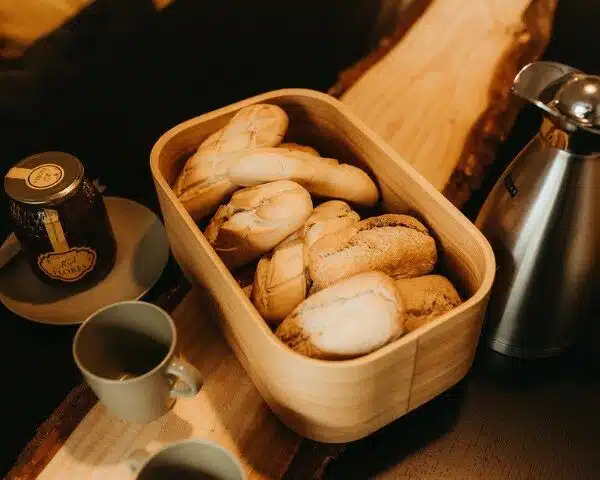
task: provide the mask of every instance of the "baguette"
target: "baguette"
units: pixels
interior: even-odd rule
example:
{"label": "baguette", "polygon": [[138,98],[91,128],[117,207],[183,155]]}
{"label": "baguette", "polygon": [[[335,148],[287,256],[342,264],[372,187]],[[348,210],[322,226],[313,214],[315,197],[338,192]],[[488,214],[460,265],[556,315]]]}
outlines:
{"label": "baguette", "polygon": [[341,164],[335,159],[320,157],[301,151],[273,147],[256,149],[240,154],[236,160],[230,164],[227,173],[229,180],[234,184],[246,187],[277,180],[291,180],[303,185],[309,192],[317,196],[341,199],[362,206],[372,206],[376,204],[379,198],[379,192],[374,182],[362,169],[346,164]]}
{"label": "baguette", "polygon": [[379,270],[395,278],[407,278],[420,276],[431,272],[436,264],[437,256],[435,241],[423,224],[413,217],[406,215],[387,214],[376,217],[372,217],[361,221],[356,224],[320,238],[310,248],[308,257],[310,274],[313,282],[313,291],[318,291],[338,281],[366,271]]}
{"label": "baguette", "polygon": [[281,324],[275,332],[276,336],[291,349],[309,357],[325,359],[337,359],[350,358],[370,353],[402,335],[404,330],[403,323],[404,304],[391,278],[381,272],[364,272],[344,280],[321,291],[303,301]]}
{"label": "baguette", "polygon": [[231,182],[227,176],[227,170],[230,164],[237,159],[241,152],[257,148],[274,146],[280,144],[287,129],[289,121],[285,112],[278,106],[267,104],[257,104],[242,109],[236,113],[225,127],[209,136],[200,146],[195,154],[186,162],[174,186],[175,193],[194,220],[198,220],[212,211],[239,187]]}
{"label": "baguette", "polygon": [[461,304],[461,300],[460,296],[450,281],[446,278],[440,275],[428,275],[417,278],[403,279],[396,280],[396,286],[405,303],[405,327],[408,332],[412,331],[430,322],[441,315]]}
{"label": "baguette", "polygon": [[205,236],[216,252],[230,270],[237,268],[259,257],[272,249],[289,235],[302,226],[312,211],[312,201],[309,193],[298,184],[288,181],[278,181],[240,190],[234,193],[229,203],[220,207],[205,230]]}

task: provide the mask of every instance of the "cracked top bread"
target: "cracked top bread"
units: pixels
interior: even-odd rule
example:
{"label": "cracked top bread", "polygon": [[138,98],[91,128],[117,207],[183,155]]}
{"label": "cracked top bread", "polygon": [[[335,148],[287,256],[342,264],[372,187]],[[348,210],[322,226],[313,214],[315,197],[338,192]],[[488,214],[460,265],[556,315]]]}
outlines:
{"label": "cracked top bread", "polygon": [[234,193],[229,203],[220,206],[204,233],[208,241],[226,265],[231,270],[250,262],[271,250],[283,240],[301,227],[310,215],[313,209],[312,201],[309,193],[298,184],[290,181],[279,181],[240,190]]}
{"label": "cracked top bread", "polygon": [[232,193],[240,188],[227,178],[227,168],[242,152],[264,147],[273,147],[281,143],[289,125],[289,120],[285,111],[276,105],[266,104],[256,104],[244,108],[237,112],[225,126],[205,139],[194,154],[187,160],[174,185],[173,190],[193,219],[197,220],[212,212]]}
{"label": "cracked top bread", "polygon": [[266,182],[286,179],[294,181],[302,185],[312,194],[316,196],[341,199],[362,206],[374,206],[379,198],[378,188],[366,172],[359,168],[348,164],[339,163],[336,159],[317,156],[304,151],[281,148],[259,148],[241,153],[230,165],[227,171],[228,178],[232,183],[242,186],[251,186]]}
{"label": "cracked top bread", "polygon": [[410,332],[442,315],[462,303],[460,296],[452,284],[446,277],[439,275],[426,275],[418,278],[402,279],[396,280],[396,286],[405,303],[405,322],[406,330]]}
{"label": "cracked top bread", "polygon": [[311,283],[307,265],[307,252],[312,243],[322,236],[358,222],[361,218],[344,201],[332,200],[317,206],[302,227],[288,237],[271,252],[264,255],[257,264],[252,291],[252,301],[265,321],[273,326],[277,326],[308,294]]}
{"label": "cracked top bread", "polygon": [[435,241],[425,226],[412,216],[396,214],[385,214],[380,216],[368,218],[353,225],[324,236],[315,242],[309,250],[309,268],[315,292],[344,279],[365,271],[379,270],[395,278],[409,278],[429,274],[433,269],[437,261],[437,251]]}
{"label": "cracked top bread", "polygon": [[404,328],[404,303],[396,288],[394,280],[382,272],[371,271],[362,273],[339,282],[307,298],[282,322],[275,332],[276,336],[290,348],[306,356],[323,359],[339,359],[350,358],[370,353],[402,335]]}

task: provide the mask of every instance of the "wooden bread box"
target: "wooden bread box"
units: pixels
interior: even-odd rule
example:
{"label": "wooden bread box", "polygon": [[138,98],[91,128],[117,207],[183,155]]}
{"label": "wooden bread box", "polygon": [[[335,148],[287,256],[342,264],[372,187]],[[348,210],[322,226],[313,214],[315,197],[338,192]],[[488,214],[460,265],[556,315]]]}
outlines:
{"label": "wooden bread box", "polygon": [[[287,426],[301,435],[317,441],[335,443],[352,441],[366,436],[445,391],[463,378],[472,364],[495,271],[494,255],[486,239],[463,214],[338,100],[319,92],[301,89],[283,89],[259,95],[179,124],[160,137],[151,151],[151,170],[173,254],[188,279],[205,290],[214,303],[220,327],[231,347],[271,409]],[[208,135],[223,127],[236,111],[254,103],[271,103],[281,106],[290,117],[290,129],[285,139],[316,147],[323,155],[362,167],[370,173],[379,185],[382,195],[381,212],[414,214],[434,232],[440,253],[440,271],[451,279],[466,300],[461,305],[430,323],[370,354],[352,360],[332,361],[312,359],[294,352],[277,339],[170,188],[186,159]]]}

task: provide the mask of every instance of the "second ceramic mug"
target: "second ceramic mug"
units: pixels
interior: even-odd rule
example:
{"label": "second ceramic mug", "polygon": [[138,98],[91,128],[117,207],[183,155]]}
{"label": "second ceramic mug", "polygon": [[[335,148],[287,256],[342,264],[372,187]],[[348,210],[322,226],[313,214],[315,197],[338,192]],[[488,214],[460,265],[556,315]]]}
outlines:
{"label": "second ceramic mug", "polygon": [[153,454],[142,451],[135,452],[127,461],[131,471],[136,474],[135,480],[246,480],[246,475],[238,459],[230,452],[215,442],[201,439],[190,439],[171,444]]}
{"label": "second ceramic mug", "polygon": [[138,422],[150,422],[160,417],[168,411],[177,396],[195,396],[201,387],[200,373],[195,367],[174,355],[177,338],[175,325],[167,313],[155,305],[141,301],[125,301],[108,306],[94,313],[80,327],[75,336],[73,344],[73,356],[86,381],[107,409],[123,420]]}

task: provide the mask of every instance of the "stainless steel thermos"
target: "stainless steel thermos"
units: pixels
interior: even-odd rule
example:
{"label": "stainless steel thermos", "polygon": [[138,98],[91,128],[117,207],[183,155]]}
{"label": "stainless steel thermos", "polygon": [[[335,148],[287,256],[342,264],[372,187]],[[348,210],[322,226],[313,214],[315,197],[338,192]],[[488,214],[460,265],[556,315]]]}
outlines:
{"label": "stainless steel thermos", "polygon": [[585,74],[571,67],[552,62],[535,62],[524,67],[515,78],[512,90],[514,94],[538,107],[544,115],[540,131],[510,164],[490,193],[476,221],[477,225],[489,240],[495,252],[498,269],[488,308],[487,337],[491,348],[500,353],[520,357],[544,357],[559,353],[573,342],[584,321],[600,313],[600,77]]}

